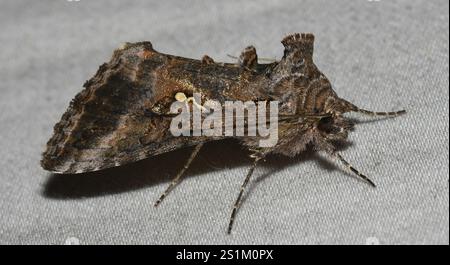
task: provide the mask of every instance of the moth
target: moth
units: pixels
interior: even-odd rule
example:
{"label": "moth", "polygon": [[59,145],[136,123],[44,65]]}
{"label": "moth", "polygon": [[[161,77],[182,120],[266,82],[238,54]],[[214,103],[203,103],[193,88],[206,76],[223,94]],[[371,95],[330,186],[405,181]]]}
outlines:
{"label": "moth", "polygon": [[[285,36],[281,42],[284,47],[284,54],[280,60],[268,63],[259,63],[255,47],[249,46],[243,50],[237,63],[220,63],[205,55],[200,61],[161,53],[155,50],[150,42],[127,43],[115,51],[110,61],[100,66],[96,74],[84,84],[84,90],[77,94],[60,120],[54,127],[54,132],[42,157],[41,164],[44,169],[55,173],[72,174],[101,170],[130,163],[188,146],[193,147],[192,153],[155,204],[159,205],[166,196],[180,181],[184,173],[206,142],[221,140],[233,136],[173,136],[169,129],[171,120],[170,105],[176,100],[185,102],[192,109],[210,98],[223,103],[228,100],[239,101],[278,101],[278,142],[272,147],[259,147],[257,136],[234,137],[246,148],[250,150],[252,162],[232,209],[227,232],[231,232],[234,220],[246,187],[257,165],[269,154],[278,154],[293,157],[310,146],[329,155],[365,181],[375,187],[373,182],[344,159],[335,148],[337,142],[346,140],[349,132],[354,126],[353,122],[343,114],[350,112],[357,112],[366,115],[392,117],[405,113],[404,109],[393,112],[375,112],[363,109],[338,96],[333,89],[329,81],[313,62],[314,35],[309,33],[296,33]],[[203,98],[191,100],[194,93],[201,93]]]}

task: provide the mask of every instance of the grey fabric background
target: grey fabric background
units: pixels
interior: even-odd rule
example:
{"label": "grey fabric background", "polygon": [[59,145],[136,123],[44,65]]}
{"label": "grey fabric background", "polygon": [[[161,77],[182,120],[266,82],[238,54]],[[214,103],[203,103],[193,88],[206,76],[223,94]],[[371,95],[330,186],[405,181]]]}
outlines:
{"label": "grey fabric background", "polygon": [[[0,8],[0,244],[62,244],[69,242],[84,244],[242,244],[442,244],[449,244],[449,26],[448,1],[277,1],[78,1],[1,1]],[[234,142],[213,143],[206,146],[183,181],[157,209],[152,206],[190,151],[183,150],[118,168],[90,174],[62,176],[51,175],[39,167],[40,156],[55,124],[85,80],[94,74],[101,63],[109,60],[113,50],[124,42],[150,40],[158,51],[195,58],[208,54],[217,61],[234,61],[225,54],[238,55],[247,44],[255,45],[261,57],[280,58],[283,50],[280,41],[284,35],[293,32],[313,32],[316,37],[314,60],[331,81],[337,94],[362,107],[387,111],[405,108],[409,114],[398,118],[373,122],[356,115],[361,122],[350,136],[349,143],[342,151],[343,155],[379,185],[374,189],[345,172],[342,167],[321,154],[308,152],[294,159],[271,157],[257,170],[235,224],[232,236],[225,233],[231,208],[250,163],[246,153]]]}

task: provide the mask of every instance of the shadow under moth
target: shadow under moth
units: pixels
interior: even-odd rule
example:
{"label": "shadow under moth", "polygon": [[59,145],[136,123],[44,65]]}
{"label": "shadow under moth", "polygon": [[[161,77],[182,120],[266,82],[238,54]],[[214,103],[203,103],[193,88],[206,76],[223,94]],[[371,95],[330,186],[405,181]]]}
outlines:
{"label": "shadow under moth", "polygon": [[[310,146],[329,155],[372,186],[376,185],[346,161],[336,150],[336,143],[345,140],[354,123],[343,114],[353,112],[374,116],[398,116],[406,111],[386,112],[375,112],[363,109],[337,96],[328,79],[321,73],[313,62],[314,35],[305,33],[287,35],[281,42],[284,47],[283,57],[278,61],[260,64],[254,47],[250,46],[244,49],[236,63],[218,63],[206,55],[200,61],[156,52],[150,42],[127,43],[115,51],[110,61],[100,66],[96,74],[84,84],[84,90],[77,94],[60,120],[54,127],[54,134],[48,142],[40,164],[45,170],[61,174],[73,174],[100,170],[130,163],[187,146],[192,146],[193,150],[185,164],[175,176],[165,191],[156,202],[156,207],[181,179],[184,173],[199,152],[204,143],[234,137],[251,152],[252,163],[245,178],[231,212],[228,228],[230,234],[242,196],[256,166],[269,154],[281,154],[292,158]],[[207,100],[213,100],[222,104],[227,101],[256,102],[277,102],[278,140],[274,146],[262,147],[258,144],[261,136],[227,136],[223,135],[175,136],[170,132],[170,125],[174,115],[169,108],[174,101],[184,102],[189,109],[201,108]],[[194,93],[202,94],[200,98],[194,99]]]}

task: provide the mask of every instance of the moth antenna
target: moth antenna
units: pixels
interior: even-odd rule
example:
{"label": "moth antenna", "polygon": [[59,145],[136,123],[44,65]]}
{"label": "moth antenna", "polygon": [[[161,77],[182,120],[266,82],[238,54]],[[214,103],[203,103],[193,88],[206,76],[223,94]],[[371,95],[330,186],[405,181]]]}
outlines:
{"label": "moth antenna", "polygon": [[183,167],[173,179],[171,183],[169,185],[164,192],[155,203],[153,207],[157,207],[167,195],[179,182],[184,173],[189,167],[192,162],[199,152],[201,148],[203,145],[203,143],[199,143],[201,144],[196,145],[189,158]]}
{"label": "moth antenna", "polygon": [[227,233],[230,234],[232,229],[233,224],[235,219],[236,213],[239,207],[241,202],[242,196],[249,181],[257,165],[258,161],[262,159],[264,157],[262,156],[253,156],[254,159],[253,164],[249,170],[245,179],[242,185],[241,186],[239,194],[234,204],[232,212],[230,218]]}
{"label": "moth antenna", "polygon": [[333,153],[332,155],[338,159],[340,161],[351,171],[359,177],[370,184],[371,186],[376,187],[375,183],[365,175],[356,169],[348,162],[338,153]]}
{"label": "moth antenna", "polygon": [[360,113],[374,117],[395,117],[406,113],[406,110],[402,110],[390,112],[380,112],[372,111],[360,108],[352,103],[346,100],[339,98],[336,103],[336,107],[339,109],[344,112],[355,112]]}
{"label": "moth antenna", "polygon": [[[277,58],[272,58],[262,57],[258,57],[258,61],[264,61],[272,63],[277,61]],[[238,57],[233,55],[227,54],[227,56],[233,59],[237,60],[240,58]]]}
{"label": "moth antenna", "polygon": [[346,111],[351,111],[375,117],[395,117],[406,113],[406,110],[395,111],[391,112],[377,112],[363,109],[345,100],[342,100],[341,98],[340,103],[342,103],[343,104]]}
{"label": "moth antenna", "polygon": [[371,111],[363,109],[356,107],[356,110],[353,110],[356,112],[376,117],[378,116],[387,117],[395,117],[406,113],[406,110],[403,110],[391,112],[379,112]]}
{"label": "moth antenna", "polygon": [[276,58],[272,58],[262,57],[257,59],[260,61],[264,61],[273,63],[277,61],[277,60]]}

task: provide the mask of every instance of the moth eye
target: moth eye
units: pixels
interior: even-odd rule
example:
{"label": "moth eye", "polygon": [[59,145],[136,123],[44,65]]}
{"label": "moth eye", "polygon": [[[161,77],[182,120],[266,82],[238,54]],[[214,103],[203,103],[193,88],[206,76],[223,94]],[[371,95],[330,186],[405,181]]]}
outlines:
{"label": "moth eye", "polygon": [[317,126],[319,130],[329,134],[331,133],[335,133],[336,128],[337,129],[335,125],[334,127],[334,119],[331,117],[324,117],[319,121],[318,126]]}
{"label": "moth eye", "polygon": [[325,117],[319,120],[321,121],[319,123],[323,125],[328,125],[332,123],[333,119],[332,117]]}

